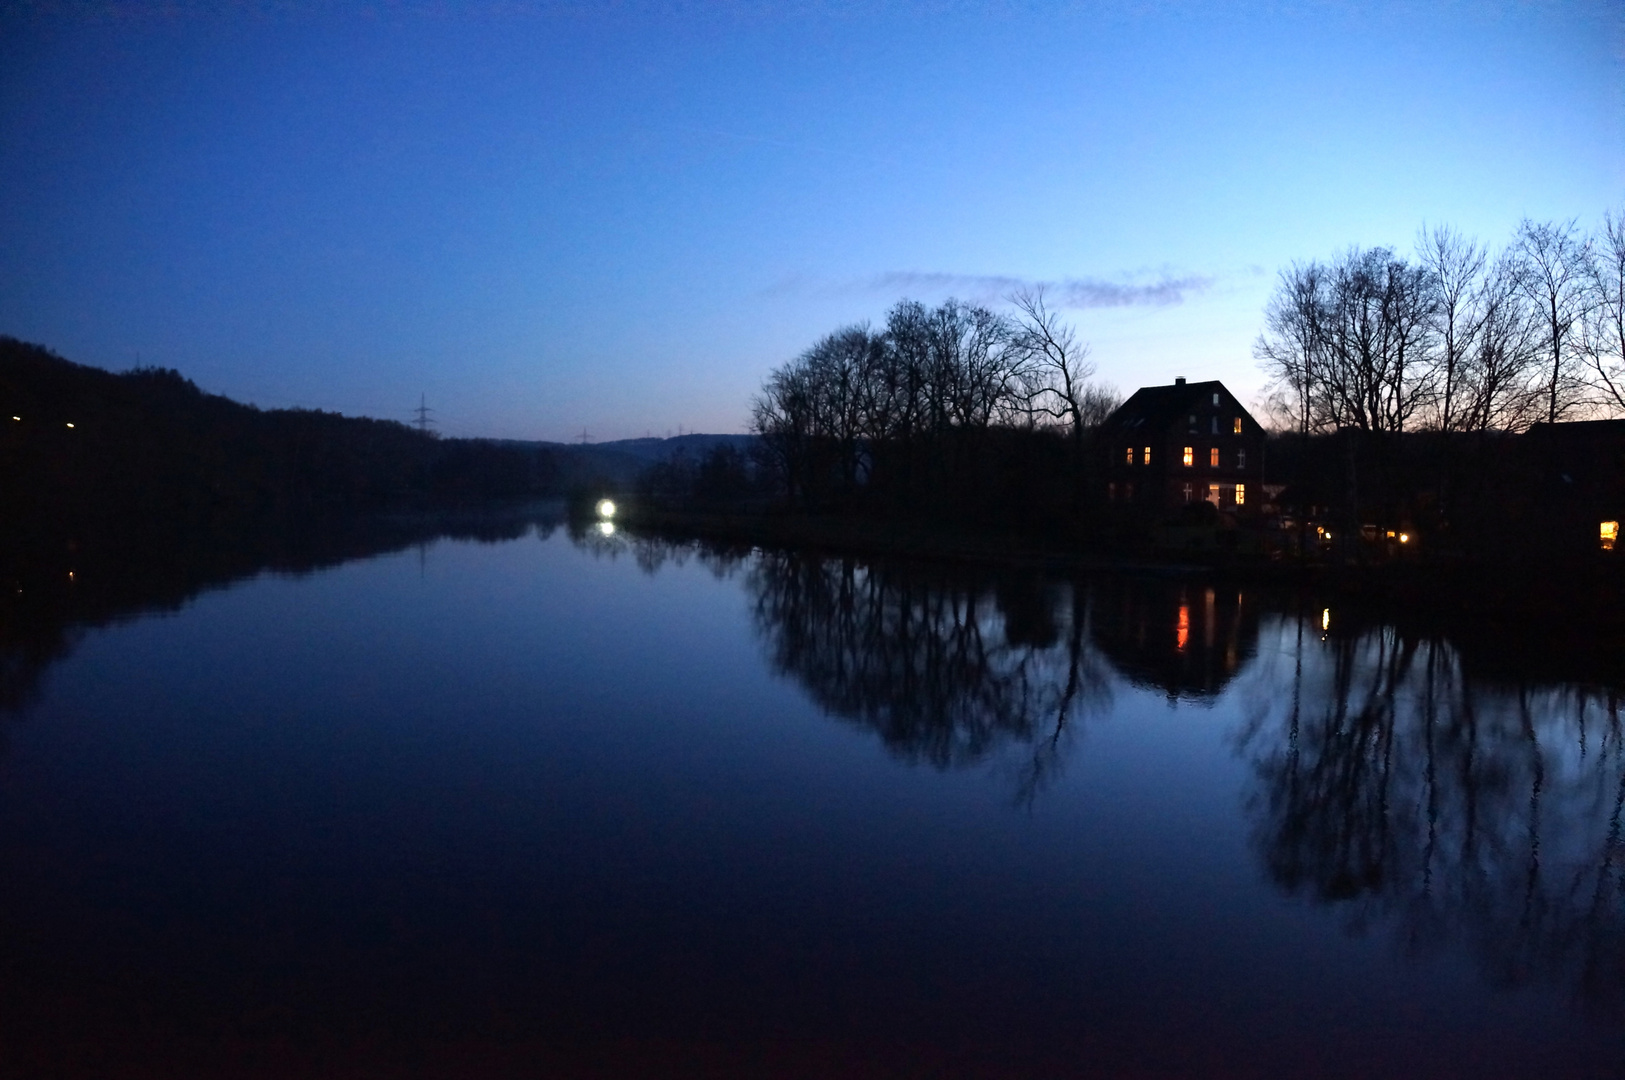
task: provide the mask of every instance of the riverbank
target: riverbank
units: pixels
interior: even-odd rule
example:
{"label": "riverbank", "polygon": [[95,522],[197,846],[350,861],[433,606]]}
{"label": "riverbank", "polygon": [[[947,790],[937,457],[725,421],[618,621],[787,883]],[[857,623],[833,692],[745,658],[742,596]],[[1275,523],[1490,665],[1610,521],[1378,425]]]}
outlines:
{"label": "riverbank", "polygon": [[1360,622],[1399,621],[1422,633],[1472,620],[1478,636],[1492,649],[1496,641],[1527,641],[1532,632],[1562,642],[1593,667],[1597,661],[1625,668],[1625,560],[1606,552],[1577,563],[1475,563],[1459,560],[1413,560],[1359,564],[1233,556],[1200,561],[1170,557],[1154,551],[1130,552],[1107,550],[1028,535],[992,533],[914,521],[765,512],[726,513],[639,506],[626,505],[617,518],[626,527],[677,541],[690,540],[727,546],[804,549],[828,555],[984,564],[1070,576],[1103,573],[1147,575],[1295,592],[1306,605],[1338,608],[1339,617]]}

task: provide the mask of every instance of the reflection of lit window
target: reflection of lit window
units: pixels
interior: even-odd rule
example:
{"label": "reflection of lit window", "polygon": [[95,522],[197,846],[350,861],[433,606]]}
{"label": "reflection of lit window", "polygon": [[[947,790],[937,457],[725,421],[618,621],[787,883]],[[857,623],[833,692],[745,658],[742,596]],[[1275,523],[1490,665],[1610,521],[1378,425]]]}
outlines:
{"label": "reflection of lit window", "polygon": [[1189,467],[1193,465],[1194,461],[1194,448],[1189,446],[1183,447],[1183,465]]}
{"label": "reflection of lit window", "polygon": [[1151,465],[1151,447],[1147,446],[1143,448],[1143,465]]}
{"label": "reflection of lit window", "polygon": [[1220,485],[1216,483],[1208,485],[1208,500],[1217,507],[1220,502]]}
{"label": "reflection of lit window", "polygon": [[1600,541],[1602,550],[1613,550],[1617,540],[1619,528],[1619,521],[1603,521],[1600,526]]}
{"label": "reflection of lit window", "polygon": [[1126,460],[1126,464],[1130,465],[1134,465],[1134,453],[1132,447],[1126,447],[1125,450]]}
{"label": "reflection of lit window", "polygon": [[1245,504],[1245,485],[1241,483],[1235,484],[1235,503],[1238,507]]}
{"label": "reflection of lit window", "polygon": [[1220,464],[1220,451],[1218,447],[1212,447],[1210,450],[1210,467],[1217,468]]}
{"label": "reflection of lit window", "polygon": [[1182,652],[1188,644],[1190,633],[1190,614],[1188,605],[1183,604],[1179,607],[1177,629],[1177,649]]}
{"label": "reflection of lit window", "polygon": [[1242,449],[1238,451],[1237,460],[1237,469],[1246,469],[1246,449]]}
{"label": "reflection of lit window", "polygon": [[1238,415],[1233,422],[1233,432],[1240,435],[1243,431],[1243,424],[1242,420]]}

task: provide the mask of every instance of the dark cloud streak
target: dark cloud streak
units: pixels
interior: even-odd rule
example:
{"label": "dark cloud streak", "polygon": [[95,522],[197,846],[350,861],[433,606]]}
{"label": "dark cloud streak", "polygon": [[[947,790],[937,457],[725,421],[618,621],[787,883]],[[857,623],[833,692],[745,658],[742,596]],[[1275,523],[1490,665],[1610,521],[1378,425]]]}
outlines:
{"label": "dark cloud streak", "polygon": [[1206,291],[1214,284],[1214,278],[1198,275],[1164,276],[1149,282],[1115,282],[1092,278],[1067,278],[1055,281],[1040,281],[1012,276],[900,271],[881,274],[866,284],[867,291],[906,292],[910,290],[959,293],[972,300],[986,302],[1003,299],[1020,290],[1042,287],[1055,305],[1079,309],[1145,306],[1170,306],[1182,303],[1190,296]]}

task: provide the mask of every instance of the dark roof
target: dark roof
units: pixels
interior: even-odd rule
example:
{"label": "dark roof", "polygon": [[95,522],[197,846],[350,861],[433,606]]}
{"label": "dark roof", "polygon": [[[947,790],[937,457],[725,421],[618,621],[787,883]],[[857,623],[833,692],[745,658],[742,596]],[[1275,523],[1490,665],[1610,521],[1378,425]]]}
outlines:
{"label": "dark roof", "polygon": [[1208,401],[1214,391],[1222,392],[1226,398],[1235,399],[1219,380],[1201,382],[1165,385],[1140,388],[1106,420],[1103,426],[1107,431],[1148,429],[1159,431],[1164,430]]}

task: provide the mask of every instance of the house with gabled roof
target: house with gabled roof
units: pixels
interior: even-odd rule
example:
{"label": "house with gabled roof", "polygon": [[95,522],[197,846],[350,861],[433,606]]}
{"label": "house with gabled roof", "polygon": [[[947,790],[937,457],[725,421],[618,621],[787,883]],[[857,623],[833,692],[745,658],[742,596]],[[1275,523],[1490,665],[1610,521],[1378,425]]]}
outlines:
{"label": "house with gabled roof", "polygon": [[1250,515],[1261,504],[1266,432],[1219,380],[1192,383],[1180,377],[1172,385],[1141,387],[1103,423],[1095,442],[1104,458],[1100,472],[1107,505],[1148,515],[1158,515],[1205,501],[1226,512]]}

